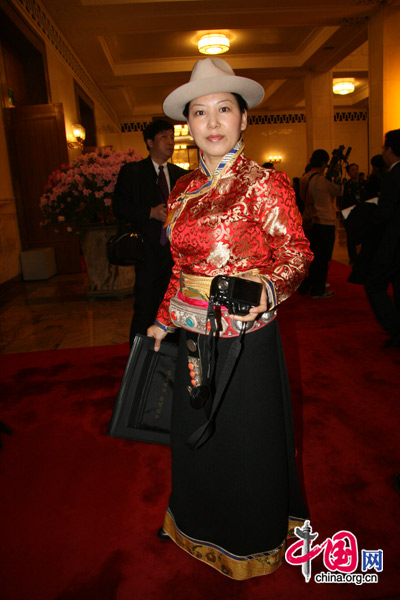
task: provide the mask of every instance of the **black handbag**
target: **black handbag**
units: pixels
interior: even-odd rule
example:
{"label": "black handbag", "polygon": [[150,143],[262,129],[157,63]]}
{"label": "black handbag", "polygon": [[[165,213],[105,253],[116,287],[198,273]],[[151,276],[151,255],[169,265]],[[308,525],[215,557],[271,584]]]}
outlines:
{"label": "black handbag", "polygon": [[118,228],[118,232],[110,237],[106,244],[106,252],[107,258],[110,264],[120,266],[127,266],[136,264],[144,260],[144,243],[143,236],[139,233],[133,232],[129,226],[120,226]]}
{"label": "black handbag", "polygon": [[137,333],[134,340],[126,368],[124,373],[107,432],[108,435],[121,438],[168,445],[170,441],[170,425],[173,387],[178,346],[163,341],[158,352],[154,351],[154,339]]}

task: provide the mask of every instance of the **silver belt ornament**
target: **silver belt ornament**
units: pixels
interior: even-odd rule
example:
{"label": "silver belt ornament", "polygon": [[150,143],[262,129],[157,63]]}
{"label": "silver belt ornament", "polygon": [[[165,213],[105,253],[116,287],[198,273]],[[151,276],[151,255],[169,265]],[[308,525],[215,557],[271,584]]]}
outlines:
{"label": "silver belt ornament", "polygon": [[[187,330],[202,334],[208,334],[209,330],[209,326],[207,326],[207,307],[202,307],[189,304],[175,297],[170,300],[170,314],[173,325]],[[220,317],[218,321],[219,337],[234,337],[240,335],[242,328],[242,322],[234,320],[225,308],[220,310]],[[277,309],[271,311],[262,313],[255,321],[246,323],[246,333],[256,331],[276,318],[277,314]]]}

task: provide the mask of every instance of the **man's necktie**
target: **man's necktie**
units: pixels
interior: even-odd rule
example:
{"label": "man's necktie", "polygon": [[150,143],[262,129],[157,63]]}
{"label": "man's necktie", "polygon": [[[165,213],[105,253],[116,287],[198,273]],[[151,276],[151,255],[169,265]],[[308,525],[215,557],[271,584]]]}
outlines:
{"label": "man's necktie", "polygon": [[[169,195],[169,191],[163,165],[159,165],[158,185],[160,193],[161,200],[166,206]],[[167,239],[166,232],[165,228],[163,227],[161,232],[160,241],[161,244],[164,245],[167,243]]]}

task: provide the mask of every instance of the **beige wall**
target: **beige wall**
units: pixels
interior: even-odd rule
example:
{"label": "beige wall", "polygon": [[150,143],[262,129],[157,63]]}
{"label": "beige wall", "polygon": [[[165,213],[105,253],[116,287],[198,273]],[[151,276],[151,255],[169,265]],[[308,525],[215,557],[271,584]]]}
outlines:
{"label": "beige wall", "polygon": [[[282,162],[276,168],[286,172],[290,178],[301,176],[308,161],[306,146],[306,123],[283,123],[282,124],[248,125],[244,137],[246,146],[245,151],[246,156],[261,164],[268,161],[269,155],[282,155]],[[367,121],[341,122],[336,121],[333,125],[334,146],[326,149],[330,153],[341,144],[353,147],[350,157],[350,162],[358,162],[361,171],[368,172],[368,126]],[[141,132],[131,132],[127,133],[103,134],[104,145],[112,145],[115,150],[125,151],[129,148],[133,148],[145,158],[148,154]],[[145,121],[151,119],[150,115]]]}
{"label": "beige wall", "polygon": [[[98,146],[105,145],[104,134],[99,132],[106,131],[118,131],[118,126],[105,111],[101,104],[91,94],[82,82],[77,80],[70,68],[51,45],[47,45],[46,47],[49,78],[52,103],[62,103],[64,112],[66,135],[67,141],[75,141],[72,132],[72,126],[79,121],[75,94],[74,79],[85,91],[94,103],[94,108],[96,125],[98,132]],[[74,159],[81,153],[79,149],[72,149],[68,149],[70,161]]]}
{"label": "beige wall", "polygon": [[305,123],[301,123],[289,124],[285,123],[283,124],[249,125],[245,133],[245,153],[247,157],[261,164],[268,161],[269,155],[282,155],[282,163],[276,164],[276,168],[287,173],[290,178],[302,175],[306,162],[306,127]]}
{"label": "beige wall", "polygon": [[400,6],[383,6],[385,15],[384,24],[383,40],[384,46],[383,56],[384,60],[383,77],[383,133],[400,127],[400,105],[399,101],[400,89],[400,38],[399,34],[400,22]]}
{"label": "beige wall", "polygon": [[[302,176],[308,160],[306,145],[306,123],[285,124],[249,125],[245,133],[246,155],[261,164],[268,161],[268,155],[282,155],[282,162],[275,167],[286,172],[291,179]],[[342,144],[353,148],[349,158],[350,162],[358,162],[361,171],[368,172],[368,126],[367,121],[342,122],[334,121],[333,126],[333,147],[325,149],[331,154],[332,150]]]}
{"label": "beige wall", "polygon": [[[19,260],[19,255],[21,248],[14,194],[10,170],[3,118],[3,113],[1,110],[0,121],[0,234],[0,284],[16,277],[21,272]],[[93,101],[97,130],[102,131],[118,131],[119,127],[97,99],[82,81],[78,80],[70,67],[46,38],[42,38],[46,46],[46,51],[51,103],[62,103],[64,112],[66,135],[67,141],[73,141],[72,132],[72,125],[77,122],[77,109],[74,85],[74,78]],[[68,149],[69,159],[73,160],[81,153],[79,149]],[[107,143],[104,139],[103,134],[98,133],[98,144],[103,145]],[[1,88],[6,89],[3,70],[0,70],[1,80]],[[7,106],[8,99],[3,97],[3,106]],[[40,38],[40,32],[37,32]]]}
{"label": "beige wall", "polygon": [[[46,47],[51,103],[63,103],[67,141],[72,139],[71,127],[77,120],[77,110],[74,86],[74,78],[94,102],[98,146],[112,145],[115,150],[125,150],[133,148],[144,157],[148,154],[141,132],[122,133],[113,113],[95,90],[88,77],[83,81],[79,80],[70,66],[48,40],[42,37]],[[279,123],[264,125],[249,125],[245,133],[246,155],[261,164],[267,161],[270,154],[282,154],[282,161],[277,168],[286,172],[291,179],[296,176],[301,176],[308,161],[306,146],[306,123]],[[20,245],[13,189],[9,166],[2,115],[0,117],[0,231],[1,235],[0,256],[0,284],[11,279],[20,273],[19,259]],[[356,121],[354,122],[334,122],[333,127],[333,136],[335,148],[340,144],[353,147],[350,160],[358,162],[362,171],[368,172],[367,121]],[[81,151],[68,149],[70,161],[78,155]],[[141,118],[142,122],[151,120],[151,116]],[[2,73],[1,88],[6,88]],[[32,23],[38,34],[42,38],[40,30]],[[326,148],[330,153],[333,148]]]}
{"label": "beige wall", "polygon": [[334,145],[336,149],[340,145],[344,145],[346,149],[350,146],[352,149],[348,159],[350,163],[354,162],[358,164],[361,172],[368,174],[370,168],[368,156],[369,156],[368,139],[368,121],[356,121],[354,122],[335,122],[333,132]]}
{"label": "beige wall", "polygon": [[[246,155],[261,164],[267,161],[270,154],[282,155],[282,162],[275,167],[286,172],[291,180],[296,176],[301,176],[308,161],[306,149],[306,123],[282,123],[280,124],[249,125],[245,133]],[[334,147],[342,144],[346,147],[353,146],[349,162],[357,162],[360,166],[360,170],[368,173],[368,130],[367,121],[335,122],[333,126]],[[53,55],[51,69],[52,100],[57,103],[62,97],[66,118],[66,127],[72,124],[76,118],[76,112],[73,84],[73,80],[65,68],[57,68],[57,62]],[[0,283],[15,276],[19,271],[19,263],[16,259],[19,249],[19,240],[16,236],[17,232],[14,202],[8,202],[2,209],[7,211],[7,218],[0,217],[3,226],[7,228],[8,249],[6,254],[13,247],[13,258],[7,268],[2,268],[0,276]],[[145,158],[148,153],[143,140],[142,132],[118,133],[104,131],[98,135],[99,145],[110,145],[116,150],[124,151],[132,147]],[[2,192],[1,198],[10,200],[12,196],[11,182],[7,166],[0,184]],[[80,152],[73,149],[70,153],[70,159],[74,158]],[[4,136],[3,130],[0,126],[0,144]],[[334,148],[327,148],[329,154]]]}
{"label": "beige wall", "polygon": [[140,155],[144,158],[148,156],[148,151],[144,142],[142,132],[129,132],[123,133],[106,133],[102,134],[103,145],[112,145],[113,149],[119,151],[125,151],[133,147],[137,152]]}

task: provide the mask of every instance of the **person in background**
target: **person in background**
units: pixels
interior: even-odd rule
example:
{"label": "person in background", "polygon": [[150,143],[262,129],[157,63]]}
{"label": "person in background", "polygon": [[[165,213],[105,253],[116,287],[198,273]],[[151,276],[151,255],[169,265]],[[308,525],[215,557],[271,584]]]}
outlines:
{"label": "person in background", "polygon": [[318,149],[313,152],[309,162],[309,169],[300,181],[300,196],[304,203],[303,224],[304,230],[310,242],[311,249],[314,254],[314,259],[311,265],[308,277],[303,282],[299,288],[299,293],[306,295],[309,291],[312,298],[328,298],[334,295],[333,290],[326,290],[326,286],[329,263],[331,259],[335,240],[336,210],[336,197],[341,195],[342,190],[341,186],[328,180],[324,175],[329,161],[329,153],[323,149]]}
{"label": "person in background", "polygon": [[[365,287],[367,297],[377,320],[389,336],[384,346],[400,347],[400,129],[386,132],[382,155],[388,168],[388,172],[383,179],[378,202],[378,207],[374,214],[375,240],[372,257],[366,278]],[[388,289],[391,284],[393,292],[393,299],[388,293]]]}
{"label": "person in background", "polygon": [[[349,178],[344,184],[343,195],[340,202],[340,209],[342,210],[351,206],[358,206],[366,200],[366,185],[360,176],[359,167],[356,163],[352,163],[346,166],[346,171],[349,177]],[[347,238],[347,248],[349,259],[349,264],[354,264],[357,258],[357,240],[354,235],[351,225],[351,220],[345,218],[344,222]]]}
{"label": "person in background", "polygon": [[384,176],[387,170],[387,166],[381,153],[373,156],[370,161],[372,170],[366,181],[365,190],[366,199],[369,199],[379,197],[380,192]]}
{"label": "person in background", "polygon": [[[352,271],[347,281],[357,284],[365,284],[366,279],[380,234],[379,229],[374,226],[374,219],[377,208],[377,204],[384,177],[387,170],[387,166],[381,153],[372,157],[370,162],[372,169],[365,183],[365,197],[366,201],[361,204],[356,205],[347,217],[345,221],[345,229],[352,238],[354,245],[359,246],[356,259],[352,265]],[[366,202],[374,198],[375,202]]]}
{"label": "person in background", "polygon": [[349,177],[344,184],[343,193],[340,205],[340,210],[359,204],[365,200],[365,181],[360,178],[359,166],[355,163],[352,163],[346,166],[346,171]]}
{"label": "person in background", "polygon": [[[187,120],[191,134],[200,150],[200,167],[178,181],[169,199],[167,225],[174,263],[170,284],[148,336],[155,338],[155,351],[170,329],[180,327],[180,341],[174,385],[171,427],[172,487],[169,505],[159,537],[169,537],[181,548],[229,578],[242,580],[271,573],[283,563],[287,536],[292,534],[295,523],[302,523],[307,514],[297,477],[290,397],[286,370],[276,318],[278,306],[293,293],[305,275],[312,257],[289,180],[284,173],[265,169],[245,157],[242,133],[247,127],[247,109],[257,105],[263,98],[264,90],[257,82],[235,75],[228,63],[218,58],[206,58],[195,63],[189,82],[173,91],[164,102],[164,111],[171,119]],[[218,311],[216,324],[208,312],[211,284],[219,275],[241,288],[256,283],[261,296],[245,316],[231,315],[224,306]],[[235,363],[233,358],[238,346],[241,350]]]}
{"label": "person in background", "polygon": [[300,193],[300,178],[298,177],[294,177],[293,180],[292,186],[294,190],[296,199],[296,203],[298,207],[300,214],[302,214],[303,216],[305,206]]}
{"label": "person in background", "polygon": [[166,205],[169,194],[178,179],[188,172],[169,162],[174,150],[174,132],[172,123],[165,120],[157,120],[150,123],[145,130],[143,136],[150,155],[144,160],[123,165],[118,175],[113,198],[113,212],[117,219],[131,224],[133,229],[143,235],[145,247],[145,256],[144,261],[135,265],[134,310],[130,331],[130,345],[137,333],[145,335],[149,326],[153,323],[160,302],[167,288],[172,268],[170,246],[163,229],[163,224],[166,218]]}

